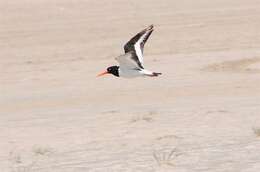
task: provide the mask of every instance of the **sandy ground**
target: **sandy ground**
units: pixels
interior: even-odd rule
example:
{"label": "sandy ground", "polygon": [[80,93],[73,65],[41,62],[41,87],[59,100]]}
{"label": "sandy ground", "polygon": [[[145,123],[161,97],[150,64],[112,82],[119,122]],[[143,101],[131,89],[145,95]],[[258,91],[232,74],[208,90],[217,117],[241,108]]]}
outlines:
{"label": "sandy ground", "polygon": [[[65,0],[61,1],[45,0],[14,0],[10,1],[0,0],[0,130],[0,172],[7,172],[146,172],[163,171],[186,172],[202,171],[213,172],[260,172],[260,2],[256,0],[181,0],[144,0],[140,1],[120,0],[101,1],[87,0]],[[133,35],[150,24],[155,24],[155,31],[147,43],[145,50],[145,66],[149,69],[164,73],[161,77],[153,78],[122,79],[109,76],[97,79],[95,75],[110,65],[116,64],[115,57],[123,53],[123,45]]]}

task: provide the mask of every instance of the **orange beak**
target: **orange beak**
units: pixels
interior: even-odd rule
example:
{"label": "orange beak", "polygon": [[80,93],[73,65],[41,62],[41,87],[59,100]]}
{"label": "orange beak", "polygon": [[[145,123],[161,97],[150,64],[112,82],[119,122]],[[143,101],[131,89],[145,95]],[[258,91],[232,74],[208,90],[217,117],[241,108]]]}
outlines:
{"label": "orange beak", "polygon": [[103,72],[97,75],[97,77],[102,76],[106,74],[108,74],[108,72],[106,71],[104,72]]}

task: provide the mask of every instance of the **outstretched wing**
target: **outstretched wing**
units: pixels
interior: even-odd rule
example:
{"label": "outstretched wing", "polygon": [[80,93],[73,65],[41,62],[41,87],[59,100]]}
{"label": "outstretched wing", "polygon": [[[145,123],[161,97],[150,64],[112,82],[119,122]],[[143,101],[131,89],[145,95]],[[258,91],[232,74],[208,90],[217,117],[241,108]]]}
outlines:
{"label": "outstretched wing", "polygon": [[115,58],[118,62],[120,66],[120,69],[126,70],[139,69],[143,69],[143,67],[141,67],[133,57],[134,53],[130,52],[127,53],[116,58]]}
{"label": "outstretched wing", "polygon": [[140,32],[128,41],[124,46],[125,53],[131,52],[135,53],[134,54],[132,58],[136,60],[134,61],[139,61],[140,66],[143,68],[143,52],[144,46],[146,42],[150,36],[153,31],[153,25],[150,25],[150,26]]}

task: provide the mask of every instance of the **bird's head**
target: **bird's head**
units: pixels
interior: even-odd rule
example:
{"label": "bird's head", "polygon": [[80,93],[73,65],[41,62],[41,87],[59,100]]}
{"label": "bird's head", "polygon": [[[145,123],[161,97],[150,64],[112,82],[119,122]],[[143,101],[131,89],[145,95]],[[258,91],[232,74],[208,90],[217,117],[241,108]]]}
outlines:
{"label": "bird's head", "polygon": [[106,71],[103,72],[97,75],[97,76],[101,76],[107,74],[113,74],[115,76],[119,77],[119,66],[111,66],[107,68]]}

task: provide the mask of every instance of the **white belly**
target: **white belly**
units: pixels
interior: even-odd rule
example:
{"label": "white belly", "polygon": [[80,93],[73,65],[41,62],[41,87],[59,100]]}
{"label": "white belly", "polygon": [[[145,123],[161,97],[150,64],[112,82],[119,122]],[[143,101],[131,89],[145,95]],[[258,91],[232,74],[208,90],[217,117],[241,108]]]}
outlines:
{"label": "white belly", "polygon": [[143,76],[147,76],[152,74],[153,73],[147,70],[141,69],[143,70],[129,69],[123,69],[119,68],[119,75],[120,77],[131,78]]}

